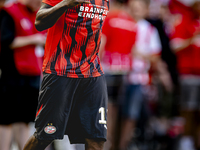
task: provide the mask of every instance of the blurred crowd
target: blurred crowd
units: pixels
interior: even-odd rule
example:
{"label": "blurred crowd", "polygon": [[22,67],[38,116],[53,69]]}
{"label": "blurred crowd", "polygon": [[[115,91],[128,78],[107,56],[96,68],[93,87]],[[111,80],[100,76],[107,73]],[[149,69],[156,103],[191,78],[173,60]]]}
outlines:
{"label": "blurred crowd", "polygon": [[196,0],[192,1],[174,0],[112,0],[110,11],[104,23],[102,39],[102,46],[100,50],[100,55],[104,69],[107,81],[109,101],[108,110],[108,140],[104,149],[119,150],[196,150],[200,150],[200,126],[199,121],[200,83],[199,85],[200,78],[199,74],[200,66],[199,55],[200,57],[200,33],[200,19],[200,1]]}
{"label": "blurred crowd", "polygon": [[[200,38],[200,0],[110,0],[110,10],[102,28],[102,40],[99,55],[106,77],[109,101],[108,102],[108,137],[104,150],[200,150]],[[39,32],[35,29],[34,22],[37,10],[41,7],[41,0],[0,0],[0,108],[0,150],[21,150],[29,137],[34,131],[34,120],[37,104],[37,99],[42,75],[41,68],[47,31]],[[56,141],[49,146],[46,150],[84,150],[84,145],[70,145],[67,135],[62,141]]]}

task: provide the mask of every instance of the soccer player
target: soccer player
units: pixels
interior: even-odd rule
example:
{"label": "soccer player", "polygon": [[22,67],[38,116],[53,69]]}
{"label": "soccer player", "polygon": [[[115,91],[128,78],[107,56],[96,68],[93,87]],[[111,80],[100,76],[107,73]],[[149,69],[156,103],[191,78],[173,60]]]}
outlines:
{"label": "soccer player", "polygon": [[109,5],[109,1],[105,0],[92,0],[88,1],[80,0],[43,0],[43,4],[37,14],[35,25],[38,30],[43,30],[48,29],[48,33],[45,50],[43,69],[44,74],[39,96],[39,102],[36,117],[36,133],[30,138],[25,147],[24,150],[42,150],[55,139],[62,139],[65,133],[68,135],[71,143],[85,143],[86,150],[102,150],[104,142],[106,141],[107,123],[107,94],[106,83],[100,63],[98,54],[101,36],[101,26],[108,12]]}

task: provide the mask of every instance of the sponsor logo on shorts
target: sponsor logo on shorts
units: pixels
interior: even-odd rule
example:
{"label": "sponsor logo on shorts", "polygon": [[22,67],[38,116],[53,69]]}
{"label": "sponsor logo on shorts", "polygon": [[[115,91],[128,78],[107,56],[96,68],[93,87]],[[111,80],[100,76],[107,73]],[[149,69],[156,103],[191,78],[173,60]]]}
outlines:
{"label": "sponsor logo on shorts", "polygon": [[56,127],[51,125],[47,125],[49,126],[45,127],[44,131],[48,134],[52,134],[56,132]]}

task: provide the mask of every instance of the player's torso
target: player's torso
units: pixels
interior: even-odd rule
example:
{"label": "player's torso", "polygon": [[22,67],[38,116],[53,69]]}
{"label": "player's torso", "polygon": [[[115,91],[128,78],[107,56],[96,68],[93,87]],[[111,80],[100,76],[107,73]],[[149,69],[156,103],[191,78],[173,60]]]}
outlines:
{"label": "player's torso", "polygon": [[64,27],[63,40],[66,44],[71,46],[71,50],[68,46],[67,48],[69,53],[76,52],[78,52],[77,56],[75,56],[76,54],[70,58],[76,62],[81,60],[78,59],[84,59],[87,57],[91,57],[99,50],[101,35],[101,29],[103,22],[104,21],[106,17],[108,12],[109,2],[105,0],[90,0],[89,4],[85,3],[70,9],[68,9],[65,15],[65,23]]}
{"label": "player's torso", "polygon": [[[57,43],[56,46],[48,46],[48,51],[45,58],[43,67],[43,71],[47,73],[53,73],[59,75],[75,78],[86,77],[94,77],[102,75],[103,71],[101,67],[99,59],[98,54],[101,38],[101,28],[104,20],[107,15],[109,6],[109,2],[105,0],[90,0],[90,3],[84,3],[75,7],[68,9],[64,15],[59,19],[55,26],[51,31],[54,36],[51,35],[51,40],[49,40],[48,45],[52,45],[52,41],[53,42]],[[62,27],[62,30],[57,29]],[[57,33],[61,31],[63,33]]]}
{"label": "player's torso", "polygon": [[95,27],[97,28],[100,22],[101,24],[103,20],[105,20],[106,17],[108,13],[109,3],[109,1],[105,0],[85,0],[89,3],[84,3],[75,7],[68,9],[66,13],[66,22],[71,25],[74,25],[74,21],[76,21],[78,26],[85,26],[86,21],[88,24],[90,23]]}

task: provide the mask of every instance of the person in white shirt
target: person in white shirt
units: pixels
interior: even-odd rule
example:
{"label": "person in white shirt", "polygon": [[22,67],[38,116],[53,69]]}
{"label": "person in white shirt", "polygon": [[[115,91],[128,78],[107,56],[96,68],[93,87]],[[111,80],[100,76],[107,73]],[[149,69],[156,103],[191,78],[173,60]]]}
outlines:
{"label": "person in white shirt", "polygon": [[[131,140],[135,126],[137,121],[140,116],[141,109],[145,106],[144,100],[145,96],[142,90],[143,86],[150,84],[151,80],[151,75],[149,71],[153,68],[160,74],[164,74],[168,76],[162,76],[169,78],[169,75],[166,69],[164,64],[160,58],[161,50],[162,49],[159,35],[157,29],[150,24],[149,22],[144,19],[148,13],[148,9],[150,1],[148,0],[135,0],[133,1],[129,1],[129,6],[130,4],[134,8],[132,13],[137,23],[136,45],[133,51],[132,69],[129,74],[127,83],[126,96],[122,109],[122,123],[121,136],[119,146],[119,150],[125,150]],[[164,86],[170,89],[171,85],[163,82],[166,85]],[[167,78],[163,79],[163,81]]]}

